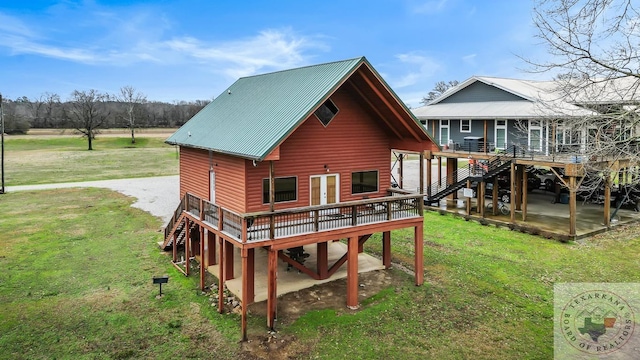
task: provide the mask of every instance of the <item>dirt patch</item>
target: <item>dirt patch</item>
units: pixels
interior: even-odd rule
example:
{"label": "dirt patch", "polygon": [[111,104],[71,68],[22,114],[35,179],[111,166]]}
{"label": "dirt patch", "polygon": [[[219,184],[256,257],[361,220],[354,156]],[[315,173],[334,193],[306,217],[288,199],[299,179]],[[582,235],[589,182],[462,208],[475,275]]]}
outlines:
{"label": "dirt patch", "polygon": [[[334,281],[284,295],[278,298],[276,332],[269,332],[265,325],[263,333],[249,333],[247,342],[242,343],[242,349],[246,355],[260,359],[287,359],[304,357],[308,350],[299,343],[298,339],[293,335],[283,335],[277,332],[278,327],[292,324],[301,316],[310,311],[328,309],[334,309],[339,312],[353,313],[360,310],[351,310],[346,307],[346,278]],[[399,271],[380,270],[359,274],[358,298],[360,303],[364,300],[376,294],[383,289],[407,280],[406,275]],[[266,317],[266,301],[251,304],[248,309],[251,314]],[[396,268],[400,265],[393,264]]]}

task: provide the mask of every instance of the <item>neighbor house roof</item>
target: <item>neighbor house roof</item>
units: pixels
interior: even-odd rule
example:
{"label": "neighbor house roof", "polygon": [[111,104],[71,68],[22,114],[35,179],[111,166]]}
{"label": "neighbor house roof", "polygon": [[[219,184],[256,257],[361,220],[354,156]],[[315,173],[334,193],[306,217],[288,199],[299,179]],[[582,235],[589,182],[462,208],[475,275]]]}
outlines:
{"label": "neighbor house roof", "polygon": [[[413,109],[414,114],[420,119],[437,119],[470,118],[486,119],[505,118],[530,118],[556,116],[585,116],[597,114],[595,112],[567,101],[565,96],[558,91],[558,84],[553,81],[538,81],[491,77],[475,76],[466,80],[457,86],[449,89],[439,97],[425,106]],[[521,100],[501,101],[476,101],[449,103],[445,100],[457,93],[462,92],[471,85],[478,82],[488,85],[517,96]]]}
{"label": "neighbor house roof", "polygon": [[342,85],[353,77],[352,86],[367,88],[358,92],[360,96],[385,98],[380,101],[390,107],[394,116],[402,118],[402,129],[394,129],[395,133],[401,135],[407,132],[424,140],[431,140],[415,117],[397,97],[364,57],[241,78],[215,99],[165,141],[170,144],[206,149],[254,160],[263,160]]}

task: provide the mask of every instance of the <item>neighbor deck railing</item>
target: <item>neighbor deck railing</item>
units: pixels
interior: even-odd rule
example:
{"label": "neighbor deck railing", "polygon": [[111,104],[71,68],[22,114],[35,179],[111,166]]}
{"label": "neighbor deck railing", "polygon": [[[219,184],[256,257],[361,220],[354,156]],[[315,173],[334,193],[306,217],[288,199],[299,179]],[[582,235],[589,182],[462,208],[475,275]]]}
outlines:
{"label": "neighbor deck railing", "polygon": [[208,201],[191,194],[186,193],[185,210],[195,218],[224,233],[233,239],[243,242],[257,242],[310,233],[369,224],[379,222],[391,221],[420,216],[423,208],[423,195],[412,193],[405,194],[403,190],[389,189],[389,196],[334,204],[278,210],[271,212],[260,212],[240,214],[220,207]]}

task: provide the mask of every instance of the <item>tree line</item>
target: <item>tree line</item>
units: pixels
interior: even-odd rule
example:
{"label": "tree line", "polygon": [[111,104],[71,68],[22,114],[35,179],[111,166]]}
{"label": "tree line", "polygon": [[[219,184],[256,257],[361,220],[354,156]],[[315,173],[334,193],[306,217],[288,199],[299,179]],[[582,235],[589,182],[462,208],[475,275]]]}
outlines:
{"label": "tree line", "polygon": [[73,91],[64,102],[59,94],[46,92],[36,99],[30,99],[24,96],[13,99],[3,98],[2,108],[5,125],[5,134],[24,134],[31,128],[62,129],[74,129],[86,136],[93,138],[97,129],[102,128],[131,128],[132,142],[135,142],[134,128],[157,127],[177,127],[183,124],[210,102],[210,100],[178,101],[171,103],[147,100],[145,95],[137,91],[132,86],[125,86],[116,94],[105,93],[95,90]]}

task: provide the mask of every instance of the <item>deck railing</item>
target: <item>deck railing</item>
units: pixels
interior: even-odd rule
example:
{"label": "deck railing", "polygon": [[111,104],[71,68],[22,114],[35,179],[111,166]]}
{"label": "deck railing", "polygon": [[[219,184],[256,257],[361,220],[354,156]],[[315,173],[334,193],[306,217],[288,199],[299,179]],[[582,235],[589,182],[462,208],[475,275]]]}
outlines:
{"label": "deck railing", "polygon": [[199,218],[200,216],[200,198],[192,194],[188,193],[186,195],[187,202],[186,207],[186,211]]}
{"label": "deck railing", "polygon": [[203,210],[204,218],[203,220],[207,222],[216,226],[217,228],[219,221],[219,207],[216,205],[208,201],[204,200],[203,201]]}
{"label": "deck railing", "polygon": [[[387,197],[346,202],[342,203],[277,210],[273,212],[261,212],[241,214],[220,207],[205,200],[201,200],[194,195],[187,194],[185,211],[216,229],[221,231],[233,239],[244,242],[256,242],[310,233],[368,224],[421,216],[422,204],[422,195],[413,193],[407,194],[392,188]],[[202,206],[204,218],[200,219],[200,206]]]}

